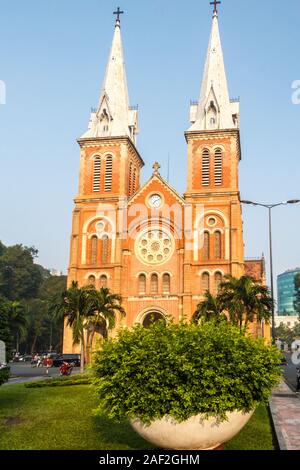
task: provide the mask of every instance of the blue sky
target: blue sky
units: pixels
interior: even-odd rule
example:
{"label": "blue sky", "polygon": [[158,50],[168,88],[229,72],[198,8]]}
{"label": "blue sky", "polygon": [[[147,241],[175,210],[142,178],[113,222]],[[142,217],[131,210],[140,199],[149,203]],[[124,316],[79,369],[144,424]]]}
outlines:
{"label": "blue sky", "polygon": [[[114,24],[112,13],[119,2],[107,0],[0,0],[1,16],[0,39],[0,80],[5,81],[7,92],[6,105],[0,105],[0,149],[1,167],[0,208],[1,212],[0,239],[7,244],[21,243],[36,246],[40,251],[39,262],[48,268],[67,269],[73,200],[77,190],[79,163],[79,150],[76,140],[87,128],[90,106],[96,106],[111,43]],[[275,202],[300,197],[300,157],[299,146],[300,124],[300,106],[292,103],[292,82],[300,79],[299,54],[300,0],[285,2],[278,0],[252,1],[224,0],[220,9],[220,27],[231,97],[241,97],[241,134],[243,159],[240,166],[240,186],[242,197],[263,202]],[[138,147],[146,163],[142,180],[149,177],[152,164],[156,159],[162,163],[162,173],[166,176],[168,153],[171,159],[170,183],[182,193],[186,188],[187,150],[183,132],[188,128],[189,100],[198,98],[211,23],[211,8],[209,1],[189,0],[182,2],[167,0],[123,0],[120,5],[126,12],[122,19],[122,31],[131,104],[140,104],[140,132]],[[275,274],[300,265],[300,210],[300,206],[278,208],[274,214]],[[267,213],[263,209],[247,207],[244,211],[246,257],[256,256],[265,251],[268,260]]]}

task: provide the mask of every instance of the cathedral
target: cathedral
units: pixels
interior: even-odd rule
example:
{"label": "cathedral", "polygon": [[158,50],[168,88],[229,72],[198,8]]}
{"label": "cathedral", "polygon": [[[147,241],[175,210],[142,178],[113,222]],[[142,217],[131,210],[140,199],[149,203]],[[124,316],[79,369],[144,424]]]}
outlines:
{"label": "cathedral", "polygon": [[[88,129],[78,141],[80,149],[80,170],[78,194],[75,199],[72,230],[68,282],[77,281],[80,286],[93,284],[98,289],[105,287],[122,296],[126,316],[118,321],[118,326],[131,326],[137,323],[147,326],[154,319],[173,317],[175,322],[183,318],[191,319],[206,290],[215,294],[224,276],[229,274],[235,277],[250,275],[260,282],[265,282],[264,259],[244,260],[244,249],[242,213],[239,189],[239,164],[241,160],[239,101],[230,99],[219,31],[218,16],[215,6],[199,101],[190,105],[190,126],[186,132],[188,174],[185,194],[181,195],[161,176],[159,163],[154,161],[152,177],[141,186],[141,173],[144,163],[136,144],[138,130],[138,109],[129,105],[129,100],[121,34],[120,10],[118,9],[112,45],[98,106],[91,114]],[[64,333],[64,353],[76,352],[78,347],[72,346],[72,331],[66,326]],[[255,334],[265,336],[264,325],[254,324],[252,328]]]}

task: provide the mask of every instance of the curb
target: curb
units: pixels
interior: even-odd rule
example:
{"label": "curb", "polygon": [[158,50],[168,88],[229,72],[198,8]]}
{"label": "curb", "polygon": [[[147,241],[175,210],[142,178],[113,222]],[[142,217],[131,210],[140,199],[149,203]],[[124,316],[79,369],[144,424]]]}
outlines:
{"label": "curb", "polygon": [[276,411],[274,407],[271,402],[271,398],[269,401],[269,410],[271,419],[271,423],[277,443],[277,446],[280,451],[287,450],[287,446],[280,427],[279,422]]}

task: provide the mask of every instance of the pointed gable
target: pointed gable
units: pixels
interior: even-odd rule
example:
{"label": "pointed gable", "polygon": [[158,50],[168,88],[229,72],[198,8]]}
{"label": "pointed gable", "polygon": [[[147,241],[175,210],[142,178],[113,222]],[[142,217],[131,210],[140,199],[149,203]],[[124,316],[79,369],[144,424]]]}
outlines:
{"label": "pointed gable", "polygon": [[147,203],[148,198],[150,195],[155,193],[162,194],[164,198],[164,203],[171,205],[175,203],[178,203],[183,206],[185,205],[185,202],[181,195],[173,188],[169,184],[160,174],[153,174],[149,180],[131,197],[128,203],[128,207],[134,204],[142,204]]}

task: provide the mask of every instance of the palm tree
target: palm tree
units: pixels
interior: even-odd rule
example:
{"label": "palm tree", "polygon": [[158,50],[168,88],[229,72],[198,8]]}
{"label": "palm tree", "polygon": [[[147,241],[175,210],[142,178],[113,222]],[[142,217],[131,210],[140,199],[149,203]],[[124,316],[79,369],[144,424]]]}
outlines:
{"label": "palm tree", "polygon": [[89,317],[85,326],[88,332],[87,339],[87,348],[89,356],[91,356],[93,341],[96,333],[100,333],[105,340],[108,336],[108,331],[114,328],[116,323],[116,314],[119,313],[123,316],[125,316],[125,311],[121,305],[122,301],[121,296],[114,294],[107,288],[102,288],[98,291],[92,287],[90,294],[91,294],[91,301],[93,306],[92,313]]}
{"label": "palm tree", "polygon": [[208,290],[205,294],[204,299],[201,303],[199,303],[193,319],[197,322],[202,319],[205,321],[215,320],[220,321],[222,317],[222,313],[223,309],[222,305],[218,296],[213,296]]}
{"label": "palm tree", "polygon": [[81,349],[81,373],[84,369],[85,359],[85,336],[84,332],[87,319],[93,315],[95,307],[94,304],[94,287],[90,286],[79,288],[77,282],[72,282],[71,287],[61,294],[59,298],[55,297],[52,302],[51,309],[57,319],[64,318],[66,321],[67,326],[72,327],[73,341],[73,345],[80,345]]}
{"label": "palm tree", "polygon": [[242,330],[243,326],[245,327],[256,318],[259,321],[265,320],[267,323],[270,320],[273,302],[268,288],[256,282],[252,277],[244,276],[238,279],[231,276],[226,276],[224,282],[221,283],[220,287],[219,300],[224,310],[226,310],[229,314],[231,323],[238,326]]}
{"label": "palm tree", "polygon": [[9,326],[11,331],[13,335],[16,335],[16,352],[19,352],[19,346],[20,340],[24,339],[26,335],[27,329],[28,324],[26,316],[27,309],[21,302],[17,301],[13,301],[8,303],[8,314]]}

